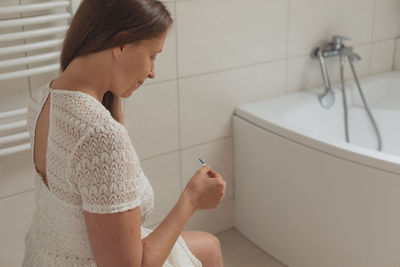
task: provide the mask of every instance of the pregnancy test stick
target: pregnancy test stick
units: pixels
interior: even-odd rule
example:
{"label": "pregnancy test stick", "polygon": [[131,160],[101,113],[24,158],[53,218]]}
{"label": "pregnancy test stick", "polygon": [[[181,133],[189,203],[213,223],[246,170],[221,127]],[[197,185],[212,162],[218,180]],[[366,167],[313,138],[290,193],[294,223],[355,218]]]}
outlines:
{"label": "pregnancy test stick", "polygon": [[[207,174],[208,174],[210,178],[215,178],[215,176],[213,172],[214,171],[209,170]],[[203,166],[207,166],[205,162],[200,158],[198,158],[200,162],[202,165]]]}
{"label": "pregnancy test stick", "polygon": [[200,162],[203,166],[207,166],[204,161],[200,158],[198,158]]}

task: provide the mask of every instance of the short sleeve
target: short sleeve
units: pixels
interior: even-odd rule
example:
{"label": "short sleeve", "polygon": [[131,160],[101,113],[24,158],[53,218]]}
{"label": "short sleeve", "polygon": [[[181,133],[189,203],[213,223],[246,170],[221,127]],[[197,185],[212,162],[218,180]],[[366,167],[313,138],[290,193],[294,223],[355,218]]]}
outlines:
{"label": "short sleeve", "polygon": [[72,182],[78,191],[81,197],[83,210],[94,213],[112,213],[125,211],[141,205],[141,201],[140,197],[143,186],[140,178],[142,171],[135,151],[134,150],[127,132],[123,127],[117,127],[112,125],[95,127],[81,139],[76,148],[71,162],[73,170]]}

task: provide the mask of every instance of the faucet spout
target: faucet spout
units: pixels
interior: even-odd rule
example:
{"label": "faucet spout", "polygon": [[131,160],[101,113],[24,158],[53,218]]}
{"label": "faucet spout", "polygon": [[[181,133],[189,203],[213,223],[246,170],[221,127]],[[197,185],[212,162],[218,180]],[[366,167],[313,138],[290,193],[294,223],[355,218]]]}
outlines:
{"label": "faucet spout", "polygon": [[361,60],[361,57],[357,54],[354,52],[352,47],[343,47],[340,51],[339,53],[341,57],[346,56],[344,57],[348,57],[351,62],[355,62]]}

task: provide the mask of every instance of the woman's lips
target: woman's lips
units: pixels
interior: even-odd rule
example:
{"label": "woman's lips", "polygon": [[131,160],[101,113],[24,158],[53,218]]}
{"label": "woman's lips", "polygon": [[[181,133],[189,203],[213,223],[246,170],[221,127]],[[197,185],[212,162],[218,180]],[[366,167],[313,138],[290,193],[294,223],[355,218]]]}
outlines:
{"label": "woman's lips", "polygon": [[143,83],[144,82],[140,81],[138,83],[138,87],[140,87]]}

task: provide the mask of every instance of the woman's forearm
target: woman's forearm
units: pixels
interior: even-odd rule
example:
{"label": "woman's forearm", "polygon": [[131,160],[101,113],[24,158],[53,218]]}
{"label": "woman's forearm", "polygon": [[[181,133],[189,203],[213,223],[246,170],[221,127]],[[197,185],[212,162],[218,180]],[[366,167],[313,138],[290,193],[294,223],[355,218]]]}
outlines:
{"label": "woman's forearm", "polygon": [[153,230],[147,237],[142,240],[143,246],[143,250],[142,267],[160,267],[166,260],[188,220],[192,216],[195,211],[194,205],[190,201],[185,192],[180,197],[174,207],[158,227]]}

